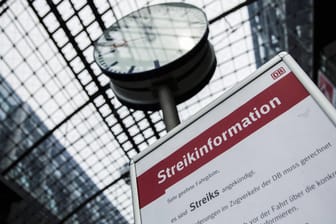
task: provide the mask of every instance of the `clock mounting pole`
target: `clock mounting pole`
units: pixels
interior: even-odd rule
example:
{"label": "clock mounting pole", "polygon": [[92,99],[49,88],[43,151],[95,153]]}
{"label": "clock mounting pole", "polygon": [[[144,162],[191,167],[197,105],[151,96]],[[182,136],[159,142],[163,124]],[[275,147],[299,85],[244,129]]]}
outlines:
{"label": "clock mounting pole", "polygon": [[157,87],[157,92],[160,105],[163,114],[163,118],[166,128],[167,132],[168,132],[179,124],[180,122],[176,105],[175,100],[173,96],[171,88],[167,85],[161,85]]}

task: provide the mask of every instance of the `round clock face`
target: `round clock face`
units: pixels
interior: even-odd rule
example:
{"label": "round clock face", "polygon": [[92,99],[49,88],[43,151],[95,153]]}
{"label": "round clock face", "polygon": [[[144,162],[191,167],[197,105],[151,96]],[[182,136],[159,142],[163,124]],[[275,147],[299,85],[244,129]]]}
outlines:
{"label": "round clock face", "polygon": [[129,14],[116,22],[102,33],[96,42],[94,48],[94,56],[95,60],[101,69],[107,74],[111,76],[124,76],[128,74],[141,74],[161,68],[171,63],[184,56],[199,44],[208,34],[208,22],[206,17],[202,10],[189,4],[181,3],[164,3],[143,8]]}

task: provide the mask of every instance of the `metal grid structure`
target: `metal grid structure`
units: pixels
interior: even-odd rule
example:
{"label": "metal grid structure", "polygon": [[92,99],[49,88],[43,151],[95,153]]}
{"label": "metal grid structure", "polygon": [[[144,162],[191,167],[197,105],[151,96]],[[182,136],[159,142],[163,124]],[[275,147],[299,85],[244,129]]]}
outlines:
{"label": "metal grid structure", "polygon": [[[103,30],[119,18],[140,7],[166,1],[106,0],[83,1],[57,0],[1,0],[0,5],[0,161],[1,181],[18,195],[14,198],[6,199],[7,195],[2,195],[1,199],[10,201],[13,205],[5,218],[10,223],[133,223],[132,205],[127,166],[132,157],[166,134],[160,111],[156,112],[135,111],[120,104],[109,87],[109,80],[99,69],[93,59],[93,44]],[[286,0],[267,1],[215,0],[191,0],[187,2],[203,8],[208,17],[210,28],[210,41],[214,46],[218,63],[215,73],[209,84],[195,96],[178,106],[180,118],[183,122],[226,90],[239,82],[254,71],[258,65],[280,51],[291,49],[288,45],[288,33],[297,40],[299,48],[308,56],[312,54],[310,39],[301,41],[299,24],[292,28],[286,24],[286,19],[293,18],[287,15]],[[310,14],[312,10],[312,4],[307,4],[297,12],[307,12],[307,18],[301,18],[307,32],[312,30]],[[272,10],[276,13],[270,22],[278,25],[271,30],[266,18]],[[284,35],[273,34],[280,30]]]}

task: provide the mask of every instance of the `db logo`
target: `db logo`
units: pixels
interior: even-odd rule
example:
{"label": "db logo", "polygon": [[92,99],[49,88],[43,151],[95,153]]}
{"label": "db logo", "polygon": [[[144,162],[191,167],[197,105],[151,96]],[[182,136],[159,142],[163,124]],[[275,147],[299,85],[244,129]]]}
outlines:
{"label": "db logo", "polygon": [[281,67],[279,68],[271,74],[271,76],[274,80],[278,78],[282,75],[285,74],[286,71],[285,68]]}

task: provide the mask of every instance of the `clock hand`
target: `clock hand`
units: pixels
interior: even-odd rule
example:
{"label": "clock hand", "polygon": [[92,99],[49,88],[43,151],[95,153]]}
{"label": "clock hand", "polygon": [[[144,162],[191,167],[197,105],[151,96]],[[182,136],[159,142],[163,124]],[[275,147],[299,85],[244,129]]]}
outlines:
{"label": "clock hand", "polygon": [[116,43],[116,41],[112,40],[108,40],[110,41],[102,42],[98,42],[95,44],[96,46],[107,47],[111,47],[111,46],[116,48],[119,47],[125,46],[127,45],[127,41],[125,40],[122,41],[124,42]]}
{"label": "clock hand", "polygon": [[110,40],[103,42],[98,42],[97,41],[96,46],[109,47],[111,46],[115,48],[126,46],[127,46],[129,42],[135,41],[138,40],[145,39],[145,37],[140,37],[142,38],[136,38],[127,40],[123,40],[118,43],[114,40]]}
{"label": "clock hand", "polygon": [[153,27],[148,25],[144,25],[143,27],[146,38],[149,42],[152,42],[156,37],[154,33],[152,31]]}

